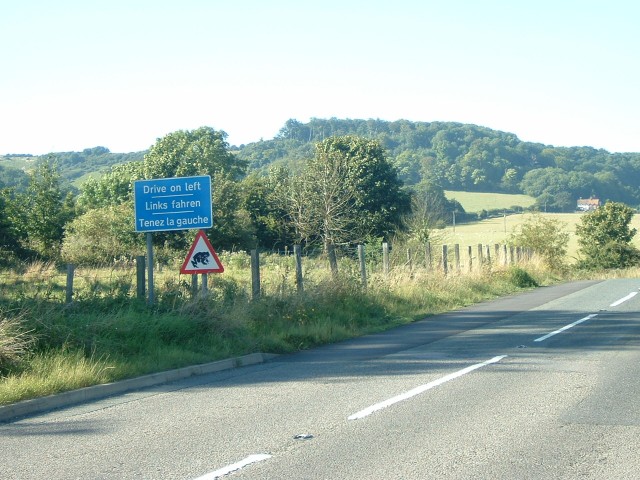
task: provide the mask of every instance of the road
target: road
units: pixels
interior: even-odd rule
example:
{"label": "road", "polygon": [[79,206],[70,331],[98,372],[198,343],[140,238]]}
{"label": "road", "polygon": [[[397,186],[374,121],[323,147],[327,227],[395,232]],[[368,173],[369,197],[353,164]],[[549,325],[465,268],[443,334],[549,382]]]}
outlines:
{"label": "road", "polygon": [[84,404],[0,425],[0,478],[7,479],[161,479],[200,480],[217,478],[254,479],[628,479],[640,478],[640,376],[640,294],[640,280],[616,279],[599,282],[581,282],[545,288],[435,317],[388,332],[276,359],[264,364],[217,373]]}

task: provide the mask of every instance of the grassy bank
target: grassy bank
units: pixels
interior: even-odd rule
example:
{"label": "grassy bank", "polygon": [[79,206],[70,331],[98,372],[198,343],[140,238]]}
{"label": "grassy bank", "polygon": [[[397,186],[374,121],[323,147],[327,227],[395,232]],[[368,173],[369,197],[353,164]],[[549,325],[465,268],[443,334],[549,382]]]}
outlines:
{"label": "grassy bank", "polygon": [[0,405],[134,376],[256,352],[287,353],[387,329],[435,314],[526,289],[535,284],[548,284],[561,280],[532,263],[515,267],[489,266],[478,272],[447,276],[425,269],[396,266],[388,276],[375,271],[369,276],[367,289],[361,288],[357,266],[351,261],[342,261],[339,279],[331,278],[324,264],[306,265],[304,294],[297,294],[294,282],[293,258],[273,255],[262,260],[266,265],[262,283],[263,296],[250,301],[246,255],[221,257],[227,271],[222,275],[209,277],[209,294],[192,299],[186,277],[157,273],[156,304],[151,307],[134,298],[135,287],[126,281],[127,276],[114,270],[83,274],[85,285],[72,306],[64,306],[64,292],[55,275],[16,273],[2,276],[0,288],[0,338],[13,338],[23,349],[12,353],[0,344]]}

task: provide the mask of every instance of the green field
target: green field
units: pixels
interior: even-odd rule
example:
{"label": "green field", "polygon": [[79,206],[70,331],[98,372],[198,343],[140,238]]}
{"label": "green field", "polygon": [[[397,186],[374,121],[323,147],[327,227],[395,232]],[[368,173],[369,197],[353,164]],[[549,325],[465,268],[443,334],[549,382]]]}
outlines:
{"label": "green field", "polygon": [[444,195],[450,200],[457,200],[468,213],[479,212],[483,210],[512,209],[515,207],[526,208],[530,207],[535,203],[535,199],[527,195],[519,194],[505,194],[491,193],[452,191],[447,190]]}
{"label": "green field", "polygon": [[[505,243],[510,234],[518,230],[518,226],[530,219],[533,213],[508,215],[504,217],[492,218],[473,223],[459,224],[454,227],[450,225],[441,231],[442,243],[457,244],[463,246],[480,244],[487,245]],[[584,213],[541,213],[542,216],[559,221],[564,226],[565,230],[570,236],[567,253],[570,264],[575,259],[578,253],[578,243],[575,231]],[[640,231],[640,214],[635,214],[630,225]],[[640,235],[636,235],[632,243],[640,249]]]}

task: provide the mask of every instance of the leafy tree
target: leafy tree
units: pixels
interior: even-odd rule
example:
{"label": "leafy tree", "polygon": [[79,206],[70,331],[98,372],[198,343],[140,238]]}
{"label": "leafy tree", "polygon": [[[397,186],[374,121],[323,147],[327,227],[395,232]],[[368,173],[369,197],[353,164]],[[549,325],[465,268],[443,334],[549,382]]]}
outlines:
{"label": "leafy tree", "polygon": [[640,261],[640,251],[630,244],[636,233],[636,228],[630,228],[630,223],[633,217],[634,211],[624,204],[616,202],[609,202],[594,211],[584,214],[580,223],[576,228],[580,250],[582,257],[578,266],[589,269],[600,269],[623,268],[637,265]]}
{"label": "leafy tree", "polygon": [[531,249],[542,258],[546,266],[555,270],[562,269],[565,265],[565,260],[569,239],[569,234],[566,230],[566,224],[558,220],[537,214],[533,214],[525,222],[520,225],[519,231],[512,233],[509,240],[511,244]]}
{"label": "leafy tree", "polygon": [[17,234],[14,228],[10,212],[8,205],[11,200],[10,191],[3,189],[0,193],[0,264],[6,264],[9,259],[19,253],[20,253],[20,246]]}
{"label": "leafy tree", "polygon": [[213,226],[208,233],[208,237],[215,247],[228,250],[249,249],[255,247],[255,232],[249,214],[242,204],[242,189],[241,184],[233,179],[229,173],[217,172],[212,177]]}
{"label": "leafy tree", "polygon": [[[246,162],[229,151],[225,133],[208,127],[203,127],[190,131],[181,130],[169,134],[157,141],[145,156],[142,169],[144,179],[207,175],[211,175],[214,225],[208,236],[217,248],[248,248],[252,242],[252,233],[247,212],[241,209],[240,189],[237,183],[245,173]],[[183,231],[177,232],[157,232],[153,237],[154,243],[184,250],[188,243],[187,233]]]}
{"label": "leafy tree", "polygon": [[143,166],[142,162],[131,162],[113,166],[109,171],[97,179],[90,179],[85,182],[81,189],[81,193],[78,198],[78,206],[81,210],[85,211],[92,208],[97,208],[109,206],[114,206],[133,201],[133,182],[142,178],[142,173]]}
{"label": "leafy tree", "polygon": [[408,235],[410,239],[415,241],[422,245],[433,240],[433,233],[435,229],[442,228],[446,225],[447,221],[451,221],[454,214],[459,214],[459,218],[464,217],[466,213],[460,203],[454,200],[448,200],[445,195],[444,190],[437,183],[425,179],[413,188],[411,199],[411,212],[404,217],[404,233]]}
{"label": "leafy tree", "polygon": [[26,233],[30,247],[45,258],[58,258],[64,233],[64,226],[74,217],[74,200],[71,192],[62,188],[61,179],[56,166],[47,160],[37,164],[35,168],[29,175],[29,183],[26,194],[16,196],[16,203],[21,215],[15,217],[14,222],[18,223],[19,230]]}
{"label": "leafy tree", "polygon": [[270,248],[280,248],[286,245],[290,245],[295,241],[293,227],[290,221],[287,207],[289,199],[286,193],[291,181],[289,173],[285,168],[276,166],[271,169],[268,176],[250,175],[242,181],[243,201],[243,207],[248,213],[255,228],[256,241],[258,246]]}
{"label": "leafy tree", "polygon": [[245,174],[246,162],[240,159],[229,151],[229,146],[226,140],[226,132],[216,131],[210,127],[201,127],[195,130],[180,130],[169,134],[158,140],[144,157],[143,175],[145,179],[206,175],[214,176],[217,172],[224,172],[230,175],[232,179],[238,180]]}
{"label": "leafy tree", "polygon": [[318,145],[318,159],[334,155],[342,159],[346,166],[346,176],[342,182],[349,184],[354,194],[354,205],[357,212],[357,217],[354,233],[382,237],[390,235],[400,223],[402,216],[410,210],[410,198],[408,193],[403,190],[397,171],[389,161],[384,150],[379,142],[354,136],[331,137]]}
{"label": "leafy tree", "polygon": [[132,204],[128,203],[123,203],[119,205],[111,205],[91,209],[76,218],[67,225],[62,248],[62,256],[65,261],[77,264],[92,265],[99,265],[111,263],[115,259],[130,258],[144,253],[144,241],[142,235],[134,232],[133,225],[134,221]]}
{"label": "leafy tree", "polygon": [[295,221],[298,233],[303,239],[312,240],[319,237],[326,247],[340,243],[361,241],[368,236],[383,237],[392,233],[400,222],[402,215],[410,209],[409,196],[403,190],[395,168],[389,163],[383,150],[378,142],[354,136],[330,137],[316,145],[316,156],[308,162],[303,173],[292,185],[291,214]]}

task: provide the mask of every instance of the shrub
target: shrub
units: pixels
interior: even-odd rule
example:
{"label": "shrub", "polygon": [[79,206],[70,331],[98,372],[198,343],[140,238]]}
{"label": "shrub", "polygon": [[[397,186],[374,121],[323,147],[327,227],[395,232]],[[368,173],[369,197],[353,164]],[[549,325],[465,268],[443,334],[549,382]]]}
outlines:
{"label": "shrub", "polygon": [[566,225],[557,220],[534,214],[521,225],[518,231],[514,233],[510,236],[509,243],[519,246],[531,249],[539,255],[546,267],[556,270],[563,268],[569,240],[569,235],[565,230]]}
{"label": "shrub", "polygon": [[515,286],[519,288],[533,288],[539,286],[538,282],[525,270],[521,268],[517,267],[513,267],[509,269],[509,278],[511,283]]}
{"label": "shrub", "polygon": [[640,251],[630,244],[637,230],[629,227],[634,213],[631,208],[621,203],[609,202],[602,207],[583,216],[580,223],[576,228],[582,257],[578,264],[579,267],[590,269],[601,269],[624,268],[637,265],[640,261]]}

